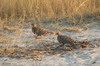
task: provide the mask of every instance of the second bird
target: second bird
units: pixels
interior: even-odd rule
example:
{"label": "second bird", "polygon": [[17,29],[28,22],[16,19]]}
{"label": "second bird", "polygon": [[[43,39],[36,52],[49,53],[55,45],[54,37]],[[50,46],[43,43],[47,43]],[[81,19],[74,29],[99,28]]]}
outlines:
{"label": "second bird", "polygon": [[69,37],[68,36],[60,35],[60,32],[56,33],[57,36],[58,34],[57,38],[58,42],[63,44],[60,46],[64,46],[64,44],[67,44],[73,47],[75,47],[74,43],[76,43],[76,41]]}

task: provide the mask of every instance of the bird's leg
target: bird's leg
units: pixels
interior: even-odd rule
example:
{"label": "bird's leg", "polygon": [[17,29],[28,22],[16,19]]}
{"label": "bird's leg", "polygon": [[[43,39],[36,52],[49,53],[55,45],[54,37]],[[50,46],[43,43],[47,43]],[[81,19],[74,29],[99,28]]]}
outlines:
{"label": "bird's leg", "polygon": [[70,49],[72,50],[73,49],[77,49],[76,45],[74,44],[70,44]]}
{"label": "bird's leg", "polygon": [[64,46],[65,44],[66,43],[61,44]]}
{"label": "bird's leg", "polygon": [[71,46],[68,42],[67,45],[67,47],[70,47]]}
{"label": "bird's leg", "polygon": [[73,43],[72,46],[74,49],[77,49],[77,45],[76,47],[75,43]]}
{"label": "bird's leg", "polygon": [[72,50],[72,46],[71,43],[68,43],[67,46],[68,48],[69,46],[70,50]]}
{"label": "bird's leg", "polygon": [[60,45],[60,47],[64,46],[64,43]]}
{"label": "bird's leg", "polygon": [[58,46],[54,49],[58,49],[63,46],[62,42],[61,45]]}

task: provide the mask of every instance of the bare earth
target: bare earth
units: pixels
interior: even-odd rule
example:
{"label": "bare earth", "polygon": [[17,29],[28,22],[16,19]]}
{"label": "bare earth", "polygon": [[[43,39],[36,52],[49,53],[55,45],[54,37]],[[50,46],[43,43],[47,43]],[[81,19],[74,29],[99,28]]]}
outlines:
{"label": "bare earth", "polygon": [[[1,28],[0,29],[0,66],[42,66],[40,65],[45,66],[100,66],[100,29],[99,25],[100,26],[99,22],[94,22],[80,26],[70,26],[66,24],[61,23],[53,24],[47,24],[46,23],[47,27],[44,25],[43,27],[51,31],[58,32],[56,31],[60,31],[63,35],[65,35],[69,36],[76,40],[80,41],[85,40],[91,42],[91,46],[90,44],[87,48],[81,49],[81,48],[70,51],[60,49],[58,50],[51,50],[51,48],[55,48],[60,45],[59,44],[57,41],[56,37],[58,36],[54,35],[47,35],[38,39],[35,38],[34,35],[31,30],[31,26],[29,25],[21,27],[15,26],[8,26]],[[62,47],[65,48],[67,47]]]}

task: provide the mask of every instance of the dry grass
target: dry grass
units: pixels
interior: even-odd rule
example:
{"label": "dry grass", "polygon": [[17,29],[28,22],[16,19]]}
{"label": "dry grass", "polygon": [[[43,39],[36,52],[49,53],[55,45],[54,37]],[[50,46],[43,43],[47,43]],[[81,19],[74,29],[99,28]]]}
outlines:
{"label": "dry grass", "polygon": [[76,32],[82,32],[84,30],[82,28],[76,27],[72,26],[74,27],[68,27],[63,29],[63,31],[68,30],[66,31],[73,32],[71,31]]}
{"label": "dry grass", "polygon": [[53,17],[69,16],[71,17],[78,14],[78,15],[82,15],[81,16],[85,14],[92,14],[100,12],[100,0],[0,0],[0,17],[1,19],[6,18],[6,19],[17,18],[33,18],[37,19],[38,18]]}

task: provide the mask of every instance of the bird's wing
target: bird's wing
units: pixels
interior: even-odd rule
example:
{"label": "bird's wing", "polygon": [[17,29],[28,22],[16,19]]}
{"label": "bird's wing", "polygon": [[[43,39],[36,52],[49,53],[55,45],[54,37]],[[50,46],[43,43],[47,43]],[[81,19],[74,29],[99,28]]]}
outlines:
{"label": "bird's wing", "polygon": [[62,35],[60,35],[60,39],[65,40],[67,39],[67,37]]}
{"label": "bird's wing", "polygon": [[62,39],[66,41],[71,41],[73,42],[76,41],[71,38],[66,36],[62,36]]}

